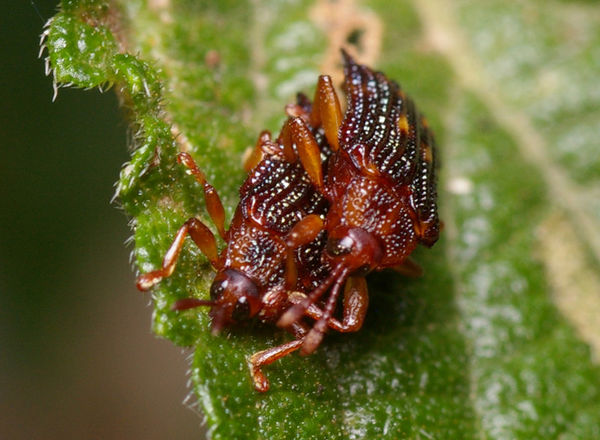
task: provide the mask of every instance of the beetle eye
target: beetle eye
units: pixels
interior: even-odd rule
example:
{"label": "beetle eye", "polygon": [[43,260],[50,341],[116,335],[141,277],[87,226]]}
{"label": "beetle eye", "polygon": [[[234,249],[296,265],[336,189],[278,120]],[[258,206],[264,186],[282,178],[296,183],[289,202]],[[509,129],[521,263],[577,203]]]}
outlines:
{"label": "beetle eye", "polygon": [[351,252],[353,243],[352,239],[349,237],[344,237],[341,239],[332,239],[328,240],[327,247],[327,251],[330,255],[335,257],[347,254]]}
{"label": "beetle eye", "polygon": [[217,300],[221,298],[225,289],[225,284],[226,283],[215,280],[211,286],[210,291],[210,296],[212,300]]}
{"label": "beetle eye", "polygon": [[238,322],[243,321],[248,319],[250,315],[250,305],[248,302],[246,297],[242,296],[238,300],[235,305],[231,316],[233,320]]}

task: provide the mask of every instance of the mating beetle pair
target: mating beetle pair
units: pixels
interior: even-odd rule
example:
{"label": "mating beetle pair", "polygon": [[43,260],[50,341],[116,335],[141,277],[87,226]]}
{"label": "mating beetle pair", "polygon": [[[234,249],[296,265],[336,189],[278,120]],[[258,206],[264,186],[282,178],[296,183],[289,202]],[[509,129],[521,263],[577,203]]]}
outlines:
{"label": "mating beetle pair", "polygon": [[[300,93],[297,104],[285,108],[289,117],[275,141],[267,132],[261,133],[255,149],[246,162],[249,175],[240,190],[240,201],[227,232],[224,226],[224,212],[219,197],[188,154],[180,152],[178,159],[203,186],[208,213],[227,246],[218,254],[215,237],[198,219],[191,218],[180,228],[160,268],[138,277],[138,289],[147,290],[172,273],[185,238],[188,233],[217,271],[208,300],[192,298],[178,301],[173,307],[177,310],[209,305],[213,333],[230,324],[252,318],[275,323],[293,333],[295,340],[251,355],[249,363],[255,388],[259,391],[268,391],[269,383],[260,368],[298,349],[304,354],[315,352],[328,328],[345,333],[357,331],[362,325],[368,306],[368,292],[365,276],[371,271],[389,268],[416,275],[421,269],[408,258],[419,243],[432,247],[439,236],[439,224],[436,202],[435,148],[432,134],[425,120],[395,82],[355,61],[343,50],[345,78],[344,87],[348,103],[344,115],[330,77],[320,75],[313,103]],[[335,318],[335,311],[343,289],[342,320]]]}

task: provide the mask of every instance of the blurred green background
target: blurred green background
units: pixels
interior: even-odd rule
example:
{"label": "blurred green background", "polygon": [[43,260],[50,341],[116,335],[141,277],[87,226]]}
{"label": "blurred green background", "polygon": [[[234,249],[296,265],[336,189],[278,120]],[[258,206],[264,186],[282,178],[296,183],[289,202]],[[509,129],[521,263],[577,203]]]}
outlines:
{"label": "blurred green background", "polygon": [[127,128],[114,93],[61,89],[54,103],[51,77],[44,76],[44,60],[37,58],[39,39],[45,21],[54,15],[57,1],[16,1],[0,15],[0,28],[2,57],[0,97],[0,192],[2,199],[0,217],[0,439],[100,438],[105,439],[137,438],[152,439],[197,437],[202,419],[198,413],[183,408],[182,402],[189,392],[186,386],[187,355],[174,345],[151,336],[149,299],[135,289],[129,257],[131,247],[123,244],[130,235],[125,214],[110,202],[121,165],[128,159]]}

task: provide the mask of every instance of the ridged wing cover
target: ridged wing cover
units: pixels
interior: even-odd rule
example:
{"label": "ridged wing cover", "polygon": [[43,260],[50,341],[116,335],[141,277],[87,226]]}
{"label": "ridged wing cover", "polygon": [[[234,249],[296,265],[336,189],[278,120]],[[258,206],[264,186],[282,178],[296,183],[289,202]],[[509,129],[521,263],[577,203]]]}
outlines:
{"label": "ridged wing cover", "polygon": [[406,96],[397,83],[388,79],[383,73],[374,71],[367,67],[357,63],[344,52],[345,89],[348,103],[346,112],[340,131],[340,146],[347,153],[355,168],[366,175],[370,175],[387,180],[390,186],[397,188],[399,193],[405,193],[404,187],[409,187],[411,195],[410,199],[416,216],[416,225],[420,242],[429,246],[434,244],[439,234],[439,223],[436,199],[436,152],[434,139],[425,119],[419,114],[412,100]]}
{"label": "ridged wing cover", "polygon": [[292,163],[287,162],[276,157],[268,157],[260,162],[258,166],[254,169],[240,190],[241,199],[240,204],[244,218],[279,234],[285,234],[302,218],[312,209],[309,203],[313,198],[315,193],[314,187],[299,161]]}
{"label": "ridged wing cover", "polygon": [[[240,189],[240,201],[230,229],[230,244],[227,250],[226,266],[242,271],[266,289],[282,283],[285,277],[285,267],[286,249],[284,243],[285,237],[296,223],[307,215],[316,214],[325,219],[329,205],[326,199],[317,191],[299,160],[293,163],[285,160],[283,154],[279,155],[274,154],[265,156],[250,173]],[[295,250],[299,281],[298,290],[309,291],[317,285],[329,273],[329,268],[321,262],[321,255],[327,236],[322,232],[314,241]],[[322,152],[322,158],[325,163],[331,153],[322,129],[311,129]],[[298,103],[306,114],[310,113],[310,101],[303,95],[298,95]],[[282,152],[281,138],[276,140]]]}

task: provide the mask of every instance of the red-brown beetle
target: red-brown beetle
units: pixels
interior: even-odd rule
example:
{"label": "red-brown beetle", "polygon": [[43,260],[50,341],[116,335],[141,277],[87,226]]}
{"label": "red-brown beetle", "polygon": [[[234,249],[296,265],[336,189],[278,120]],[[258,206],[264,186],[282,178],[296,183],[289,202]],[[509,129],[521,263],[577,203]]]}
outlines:
{"label": "red-brown beetle", "polygon": [[[345,89],[348,99],[347,109],[342,122],[340,106],[328,76],[320,76],[317,90],[329,90],[324,94],[332,104],[326,107],[314,107],[310,119],[328,121],[325,129],[336,133],[337,140],[329,140],[334,152],[328,162],[325,175],[316,149],[299,151],[302,162],[317,188],[330,203],[330,209],[322,224],[313,223],[304,230],[308,238],[323,230],[327,231],[327,243],[322,260],[331,265],[331,273],[318,287],[306,295],[295,295],[290,298],[296,304],[285,312],[278,321],[278,326],[287,327],[307,315],[317,321],[302,342],[301,352],[305,354],[312,353],[319,345],[328,327],[341,332],[357,331],[361,326],[368,304],[368,291],[364,276],[370,272],[389,268],[415,274],[420,270],[408,257],[419,243],[430,247],[438,240],[439,222],[436,203],[435,149],[433,137],[426,121],[418,112],[414,104],[401,90],[397,83],[391,81],[383,74],[356,63],[346,52],[342,51],[344,59]],[[332,318],[341,289],[345,284],[343,323]],[[329,294],[319,307],[314,306],[329,290]]]}
{"label": "red-brown beetle", "polygon": [[[306,171],[298,160],[298,151],[310,151],[317,154],[319,162],[326,161],[331,152],[321,123],[308,126],[312,103],[300,93],[297,104],[288,106],[286,110],[290,118],[286,121],[278,138],[274,142],[268,132],[261,133],[254,150],[245,163],[245,168],[251,170],[240,190],[240,201],[227,232],[224,225],[225,215],[220,199],[213,187],[209,184],[189,154],[180,152],[178,159],[203,187],[208,212],[220,235],[228,244],[219,255],[214,234],[199,220],[193,217],[186,221],[178,231],[170,248],[165,255],[161,268],[140,276],[137,281],[138,289],[145,291],[172,274],[185,239],[188,234],[217,271],[210,290],[210,300],[188,298],[177,301],[173,307],[176,311],[202,306],[209,306],[213,333],[217,333],[225,326],[255,317],[265,322],[275,322],[291,304],[288,299],[289,292],[309,292],[329,276],[329,266],[320,260],[325,243],[325,231],[309,236],[302,231],[313,224],[321,224],[328,208],[328,202],[317,191]],[[282,346],[260,352],[250,358],[250,366],[256,390],[267,391],[269,383],[260,373],[260,367],[273,360],[262,353],[283,353],[297,348],[309,329],[300,319],[287,326],[297,339]],[[300,219],[304,220],[298,229],[294,227]]]}

